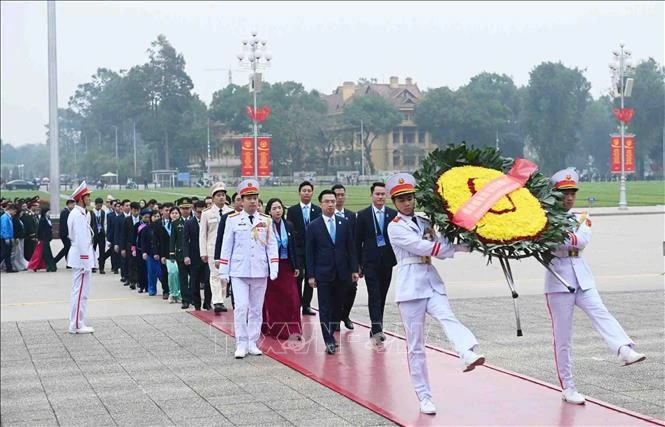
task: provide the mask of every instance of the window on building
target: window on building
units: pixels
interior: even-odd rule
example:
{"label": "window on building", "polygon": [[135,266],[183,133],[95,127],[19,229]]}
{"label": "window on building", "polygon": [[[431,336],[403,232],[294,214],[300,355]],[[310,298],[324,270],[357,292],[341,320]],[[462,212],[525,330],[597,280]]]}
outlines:
{"label": "window on building", "polygon": [[403,130],[403,143],[406,144],[415,144],[415,129],[406,128],[404,129]]}
{"label": "window on building", "polygon": [[393,153],[393,167],[394,169],[398,169],[401,168],[401,163],[400,154],[399,150],[394,150]]}
{"label": "window on building", "polygon": [[404,120],[407,121],[413,121],[413,112],[405,112],[404,115]]}
{"label": "window on building", "polygon": [[422,130],[419,130],[418,133],[418,138],[419,144],[425,144],[426,140],[426,132]]}
{"label": "window on building", "polygon": [[400,139],[400,135],[399,128],[394,130],[393,131],[393,144],[397,144],[396,145],[401,143]]}

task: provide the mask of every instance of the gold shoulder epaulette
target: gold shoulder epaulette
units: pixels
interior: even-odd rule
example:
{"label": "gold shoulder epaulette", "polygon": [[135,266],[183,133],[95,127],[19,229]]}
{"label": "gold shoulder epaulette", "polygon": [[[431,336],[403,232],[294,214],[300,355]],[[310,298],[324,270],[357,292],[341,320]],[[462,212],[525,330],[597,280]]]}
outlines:
{"label": "gold shoulder epaulette", "polygon": [[211,209],[212,209],[212,207],[208,207],[206,208],[201,212],[205,212]]}
{"label": "gold shoulder epaulette", "polygon": [[230,218],[230,217],[234,217],[240,214],[240,212],[235,212],[231,213],[227,216]]}
{"label": "gold shoulder epaulette", "polygon": [[258,213],[260,214],[260,216],[268,218],[271,218],[271,216],[267,214],[262,213]]}
{"label": "gold shoulder epaulette", "polygon": [[401,218],[400,216],[396,216],[392,221],[393,222],[398,222],[402,219]]}

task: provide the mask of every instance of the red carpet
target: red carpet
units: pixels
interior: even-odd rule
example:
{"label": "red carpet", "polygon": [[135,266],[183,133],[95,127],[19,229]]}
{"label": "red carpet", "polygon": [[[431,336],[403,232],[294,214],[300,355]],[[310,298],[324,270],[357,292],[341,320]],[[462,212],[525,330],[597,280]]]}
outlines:
{"label": "red carpet", "polygon": [[[333,355],[326,355],[317,316],[303,316],[304,341],[279,341],[265,336],[260,346],[266,355],[288,366],[398,424],[411,426],[474,425],[622,426],[645,425],[665,425],[662,421],[639,414],[593,399],[587,399],[587,404],[582,406],[573,405],[562,402],[559,391],[553,386],[531,378],[488,365],[467,373],[462,373],[462,366],[457,356],[437,348],[428,347],[427,356],[433,399],[439,412],[434,416],[421,415],[417,398],[411,386],[407,363],[405,341],[400,336],[388,336],[384,351],[379,351],[369,343],[367,327],[357,324],[353,332],[342,328],[339,351]],[[216,317],[212,312],[199,311],[190,313],[229,335],[233,335],[233,316],[231,311]]]}

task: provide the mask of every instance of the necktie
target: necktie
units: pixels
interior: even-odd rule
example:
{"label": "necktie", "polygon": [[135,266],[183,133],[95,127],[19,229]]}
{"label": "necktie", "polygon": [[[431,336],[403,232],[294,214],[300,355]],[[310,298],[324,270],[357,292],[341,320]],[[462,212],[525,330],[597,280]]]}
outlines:
{"label": "necktie", "polygon": [[308,205],[304,205],[302,211],[303,209],[303,218],[306,225],[310,223],[309,207]]}
{"label": "necktie", "polygon": [[344,218],[345,218],[344,213],[341,211],[337,212],[336,211],[336,216],[338,216]]}
{"label": "necktie", "polygon": [[224,214],[223,213],[223,209],[222,210],[220,207],[219,212],[221,218]]}
{"label": "necktie", "polygon": [[253,215],[249,215],[250,224],[254,224],[253,223],[254,216]]}
{"label": "necktie", "polygon": [[329,231],[332,241],[335,242],[335,222],[333,218],[329,218],[331,219],[328,219],[329,227]]}
{"label": "necktie", "polygon": [[414,216],[412,219],[412,220],[416,225],[418,228],[419,230],[420,228],[416,217]]}
{"label": "necktie", "polygon": [[382,210],[378,210],[376,214],[377,219],[380,233],[381,234],[383,233],[384,225],[384,215]]}

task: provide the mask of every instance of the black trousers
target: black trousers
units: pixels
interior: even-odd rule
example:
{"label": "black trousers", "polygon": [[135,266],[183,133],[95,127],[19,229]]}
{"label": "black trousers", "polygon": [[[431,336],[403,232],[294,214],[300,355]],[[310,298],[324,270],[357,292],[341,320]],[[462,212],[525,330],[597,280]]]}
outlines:
{"label": "black trousers", "polygon": [[168,276],[168,270],[166,265],[161,263],[160,264],[161,268],[161,272],[160,281],[162,285],[163,296],[164,295],[168,295],[169,293]]}
{"label": "black trousers", "polygon": [[67,237],[63,237],[65,238],[61,238],[62,244],[63,242],[63,247],[55,257],[54,260],[57,264],[58,261],[64,257],[66,259],[71,246],[71,240]]}
{"label": "black trousers", "polygon": [[193,304],[191,297],[191,293],[189,293],[190,267],[184,264],[184,261],[177,261],[178,271],[178,275],[181,288],[181,299],[183,303],[188,303]]}
{"label": "black trousers", "polygon": [[340,297],[339,295],[340,303],[340,321],[343,321],[349,318],[355,299],[357,292],[357,283],[350,280],[342,286],[340,290]]}
{"label": "black trousers", "polygon": [[308,285],[307,280],[305,276],[305,272],[301,271],[299,276],[297,278],[299,293],[301,302],[301,306],[304,310],[310,308],[313,295],[313,289]]}
{"label": "black trousers", "polygon": [[392,275],[392,267],[379,264],[369,264],[364,267],[364,273],[368,295],[368,305],[371,324],[370,336],[383,331],[383,319],[386,297],[390,286]]}
{"label": "black trousers", "polygon": [[0,265],[3,261],[5,264],[6,271],[13,271],[13,267],[11,261],[11,252],[12,248],[11,244],[7,244],[4,239],[0,239]]}
{"label": "black trousers", "polygon": [[105,246],[106,242],[105,238],[99,237],[94,237],[93,240],[93,249],[98,253],[98,257],[99,271],[104,271],[105,267],[106,254],[106,250]]}
{"label": "black trousers", "polygon": [[204,282],[204,295],[203,306],[210,307],[212,296],[209,279],[210,271],[207,263],[199,262],[195,262],[190,265],[190,277],[188,289],[188,292],[191,297],[191,301],[196,308],[201,308],[201,301],[200,284]]}
{"label": "black trousers", "polygon": [[319,308],[319,318],[323,337],[325,344],[334,344],[336,340],[333,335],[336,328],[339,323],[341,309],[340,298],[340,292],[345,283],[337,278],[334,282],[321,282],[317,281],[317,293]]}

